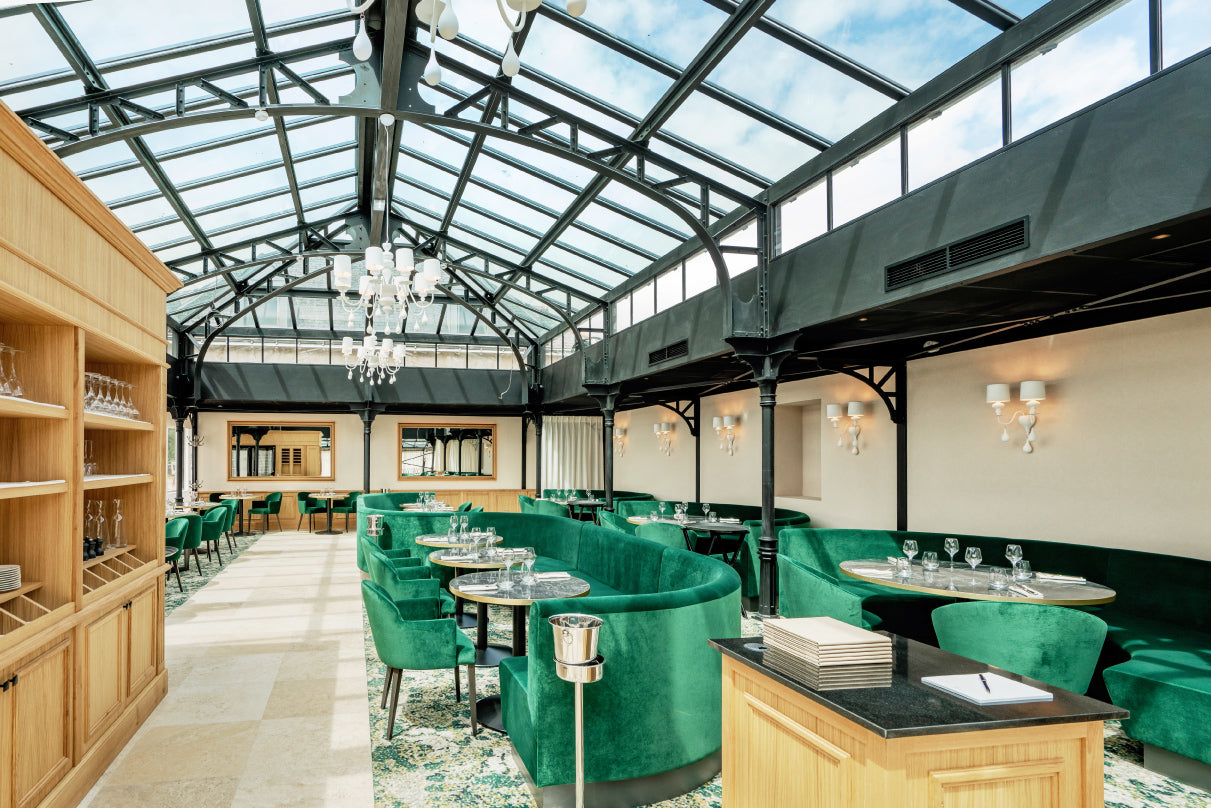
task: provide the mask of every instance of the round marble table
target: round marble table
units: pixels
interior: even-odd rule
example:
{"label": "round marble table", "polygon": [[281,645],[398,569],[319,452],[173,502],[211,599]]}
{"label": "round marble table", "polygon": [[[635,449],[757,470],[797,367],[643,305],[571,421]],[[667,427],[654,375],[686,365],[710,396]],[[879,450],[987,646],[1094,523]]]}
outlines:
{"label": "round marble table", "polygon": [[[423,534],[418,536],[413,540],[419,545],[427,547],[450,548],[467,548],[472,546],[471,540],[458,537],[450,537],[447,533],[439,534]],[[499,544],[502,540],[501,536],[497,535],[487,542],[491,545]],[[484,534],[477,534],[479,543],[483,543]]]}
{"label": "round marble table", "polygon": [[336,531],[332,529],[333,503],[335,499],[343,499],[345,495],[334,493],[322,493],[320,494],[311,494],[310,497],[317,500],[325,500],[326,504],[327,518],[326,529],[316,532],[317,535],[339,535],[341,531]]}
{"label": "round marble table", "polygon": [[[994,591],[989,588],[991,566],[981,565],[973,572],[969,565],[956,563],[953,571],[945,561],[936,572],[926,572],[918,562],[910,565],[910,576],[906,578],[893,576],[894,567],[885,559],[861,559],[841,562],[840,571],[850,577],[891,588],[972,600],[1007,601],[1042,604],[1079,606],[1109,603],[1117,597],[1114,590],[1096,583],[1048,580],[1036,576],[1024,582],[1011,582],[1011,589]],[[1041,594],[1039,598],[1013,589],[1023,584]]]}
{"label": "round marble table", "polygon": [[[450,591],[460,597],[479,602],[479,627],[477,631],[477,654],[497,648],[487,645],[488,604],[512,606],[513,644],[511,653],[506,648],[490,662],[479,663],[487,666],[498,665],[500,659],[509,656],[518,656],[526,654],[526,618],[529,605],[536,600],[583,597],[589,593],[590,585],[582,579],[573,577],[539,579],[533,584],[514,583],[513,589],[505,591],[495,589],[497,572],[482,572],[459,576],[450,583]],[[477,702],[477,715],[480,724],[498,732],[504,732],[500,696],[491,696]],[[488,585],[495,587],[490,591],[483,591],[477,588]],[[475,587],[473,591],[465,591],[466,586]]]}

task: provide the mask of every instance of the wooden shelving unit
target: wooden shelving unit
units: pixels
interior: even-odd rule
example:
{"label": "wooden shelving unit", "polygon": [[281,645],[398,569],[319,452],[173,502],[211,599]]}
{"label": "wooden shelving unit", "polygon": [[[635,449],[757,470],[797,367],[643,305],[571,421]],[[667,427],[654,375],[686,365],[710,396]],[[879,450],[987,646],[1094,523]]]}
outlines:
{"label": "wooden shelving unit", "polygon": [[[0,595],[0,682],[16,681],[0,693],[0,808],[57,808],[76,804],[167,691],[163,659],[163,496],[165,488],[165,295],[180,284],[154,256],[4,104],[0,102],[0,342],[15,347],[23,398],[0,396],[0,455],[7,482],[0,482],[0,564],[20,564],[24,586]],[[84,412],[85,373],[96,371],[134,385],[133,402],[143,416],[138,421]],[[85,503],[103,499],[110,519],[114,499],[121,499],[126,547],[83,561]],[[83,476],[85,439],[102,474],[86,481]]]}

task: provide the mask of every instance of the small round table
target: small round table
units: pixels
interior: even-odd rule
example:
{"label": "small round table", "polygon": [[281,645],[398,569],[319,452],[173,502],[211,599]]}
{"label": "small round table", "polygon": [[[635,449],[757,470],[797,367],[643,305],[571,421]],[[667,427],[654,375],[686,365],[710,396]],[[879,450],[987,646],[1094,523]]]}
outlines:
{"label": "small round table", "polygon": [[330,494],[313,494],[309,496],[313,499],[320,500],[326,500],[327,506],[327,520],[326,529],[316,532],[317,535],[340,535],[340,531],[336,531],[332,529],[333,503],[335,499],[343,498],[341,494],[332,493]]}
{"label": "small round table", "polygon": [[578,514],[587,511],[591,516],[594,522],[598,521],[597,513],[604,507],[606,503],[603,499],[591,498],[579,498],[568,501],[567,504],[570,508],[575,508]]}
{"label": "small round table", "polygon": [[[243,495],[231,494],[227,494],[220,497],[221,500],[237,500],[238,511],[239,529],[235,535],[238,537],[245,537],[255,535],[254,532],[244,530],[244,502],[256,499],[254,495],[247,494]],[[212,505],[218,503],[211,503]]]}
{"label": "small round table", "polygon": [[[956,565],[952,570],[945,561],[936,572],[925,572],[919,563],[910,564],[910,577],[902,578],[874,573],[893,572],[895,568],[885,559],[861,559],[841,562],[840,571],[851,578],[896,589],[974,600],[1003,601],[1056,605],[1082,606],[1108,603],[1116,598],[1116,590],[1091,582],[1050,581],[1034,577],[1025,582],[1026,586],[1040,593],[1043,597],[1035,597],[1010,590],[989,590],[992,566],[980,566],[974,571],[967,565]],[[1011,581],[1011,588],[1021,582]]]}
{"label": "small round table", "polygon": [[[479,627],[477,631],[477,649],[486,648],[488,616],[488,604],[512,606],[513,642],[512,653],[506,651],[501,657],[526,655],[526,617],[530,604],[538,600],[582,597],[589,594],[590,584],[569,574],[568,577],[539,579],[533,584],[528,585],[515,582],[513,589],[506,591],[465,591],[462,587],[495,584],[496,572],[461,575],[450,583],[451,592],[479,604]],[[498,732],[504,732],[500,696],[491,696],[477,702],[477,716],[480,724]]]}

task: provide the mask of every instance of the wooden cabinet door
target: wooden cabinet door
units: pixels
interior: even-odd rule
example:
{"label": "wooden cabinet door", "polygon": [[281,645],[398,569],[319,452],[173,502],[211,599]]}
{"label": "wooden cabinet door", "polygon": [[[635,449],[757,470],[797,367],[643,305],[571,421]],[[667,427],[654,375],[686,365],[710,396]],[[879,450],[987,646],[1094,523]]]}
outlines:
{"label": "wooden cabinet door", "polygon": [[123,708],[128,690],[127,643],[129,633],[127,611],[123,603],[85,627],[82,633],[82,697],[81,702],[84,748],[88,747],[120,713]]}
{"label": "wooden cabinet door", "polygon": [[140,594],[133,597],[127,609],[129,625],[128,656],[128,696],[136,695],[154,679],[157,669],[158,647],[158,614],[162,614],[157,593],[157,586],[155,582]]}
{"label": "wooden cabinet door", "polygon": [[11,722],[8,732],[12,749],[12,788],[10,805],[14,808],[26,808],[37,804],[60,780],[72,766],[71,741],[71,675],[72,663],[70,642],[65,640],[17,671],[17,681],[7,692]]}

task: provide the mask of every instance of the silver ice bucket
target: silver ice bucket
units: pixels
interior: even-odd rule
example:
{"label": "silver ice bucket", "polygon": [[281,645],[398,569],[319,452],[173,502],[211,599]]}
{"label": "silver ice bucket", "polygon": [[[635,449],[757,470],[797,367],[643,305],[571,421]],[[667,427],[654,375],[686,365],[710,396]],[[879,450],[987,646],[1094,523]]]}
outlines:
{"label": "silver ice bucket", "polygon": [[378,536],[381,532],[381,525],[382,515],[367,515],[367,535],[372,536]]}
{"label": "silver ice bucket", "polygon": [[549,620],[554,632],[554,656],[558,662],[573,665],[582,665],[593,662],[597,657],[597,649],[599,630],[603,623],[601,618],[586,614],[571,613],[552,616]]}

